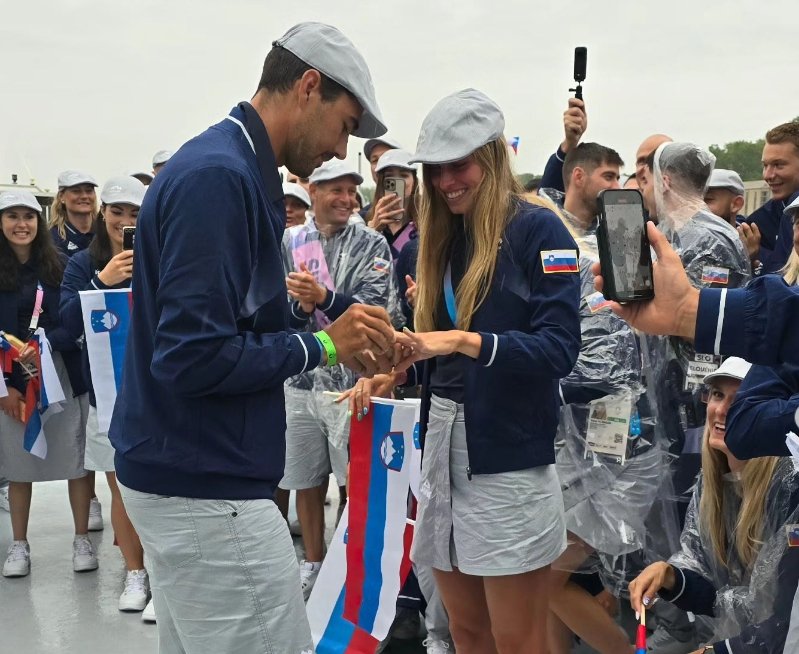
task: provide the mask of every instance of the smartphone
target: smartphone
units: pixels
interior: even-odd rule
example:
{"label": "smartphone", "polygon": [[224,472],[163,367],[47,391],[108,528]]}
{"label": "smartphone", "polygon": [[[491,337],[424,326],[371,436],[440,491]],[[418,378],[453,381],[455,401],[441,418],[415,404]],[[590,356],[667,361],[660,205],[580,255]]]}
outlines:
{"label": "smartphone", "polygon": [[132,226],[125,226],[122,228],[123,238],[123,250],[131,250],[134,248],[136,227]]}
{"label": "smartphone", "polygon": [[606,299],[621,302],[649,300],[654,297],[653,274],[650,247],[647,235],[642,195],[637,189],[606,189],[599,194],[599,205],[600,213],[597,237],[602,276],[604,281],[603,294]]}
{"label": "smartphone", "polygon": [[[394,193],[400,198],[400,207],[404,212],[405,204],[405,181],[403,178],[395,177],[386,177],[384,180],[384,188],[385,194]],[[394,219],[398,221],[403,219],[403,215],[399,215]]]}

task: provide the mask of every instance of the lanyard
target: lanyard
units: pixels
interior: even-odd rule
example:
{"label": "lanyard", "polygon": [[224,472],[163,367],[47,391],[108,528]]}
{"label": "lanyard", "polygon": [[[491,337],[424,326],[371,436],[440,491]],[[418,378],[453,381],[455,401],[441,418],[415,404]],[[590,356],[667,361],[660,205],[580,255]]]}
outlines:
{"label": "lanyard", "polygon": [[451,262],[448,262],[445,273],[444,280],[444,294],[445,302],[448,314],[454,326],[457,326],[457,310],[455,294],[453,288],[452,281]]}
{"label": "lanyard", "polygon": [[43,294],[43,290],[41,282],[37,280],[37,288],[33,312],[29,327],[29,331],[28,338],[30,339],[36,331],[38,327],[39,317],[42,312]]}

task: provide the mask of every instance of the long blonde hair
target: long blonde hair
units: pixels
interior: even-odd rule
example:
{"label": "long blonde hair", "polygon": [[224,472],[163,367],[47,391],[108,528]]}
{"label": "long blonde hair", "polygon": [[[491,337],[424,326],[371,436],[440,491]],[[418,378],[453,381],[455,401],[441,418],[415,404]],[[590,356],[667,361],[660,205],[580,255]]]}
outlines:
{"label": "long blonde hair", "polygon": [[[56,227],[59,235],[62,239],[66,239],[66,230],[65,225],[68,220],[68,216],[65,204],[63,198],[63,194],[66,188],[59,188],[54,201],[50,212],[49,225],[50,228]],[[96,217],[99,212],[99,203],[96,201],[92,215]]]}
{"label": "long blonde hair", "polygon": [[787,262],[781,271],[787,284],[792,286],[797,284],[799,280],[799,256],[794,248],[791,253]]}
{"label": "long blonde hair", "polygon": [[[483,178],[477,190],[474,208],[469,219],[464,221],[464,228],[474,249],[465,274],[456,291],[456,300],[458,309],[457,328],[468,331],[474,315],[487,296],[496,267],[499,244],[515,203],[520,200],[521,188],[512,172],[505,139],[500,138],[476,150],[472,156],[483,172]],[[445,267],[450,255],[450,247],[460,218],[451,213],[445,202],[432,186],[428,166],[423,166],[424,192],[422,196],[418,221],[419,237],[417,301],[414,316],[417,331],[423,332],[436,330],[436,314],[441,295]]]}
{"label": "long blonde hair", "polygon": [[738,558],[746,570],[750,570],[761,546],[766,509],[765,504],[775,469],[780,461],[780,457],[762,457],[747,461],[741,475],[741,505],[735,523],[734,534],[728,534],[724,514],[731,509],[724,507],[723,476],[730,471],[727,457],[724,453],[709,446],[710,425],[706,424],[703,438],[702,453],[702,469],[703,485],[699,508],[699,520],[704,531],[709,534],[714,555],[723,566],[728,567],[730,552],[727,545],[733,541]]}

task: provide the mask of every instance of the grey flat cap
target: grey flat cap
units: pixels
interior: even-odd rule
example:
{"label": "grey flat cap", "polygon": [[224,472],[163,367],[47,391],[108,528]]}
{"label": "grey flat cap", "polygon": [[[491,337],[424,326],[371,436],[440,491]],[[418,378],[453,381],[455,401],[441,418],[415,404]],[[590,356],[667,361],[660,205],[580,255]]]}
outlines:
{"label": "grey flat cap", "polygon": [[412,155],[406,151],[399,149],[393,149],[385,152],[378,160],[375,169],[376,172],[380,172],[385,169],[391,167],[395,167],[410,171],[417,171],[418,165],[409,163]]}
{"label": "grey flat cap", "polygon": [[738,195],[744,196],[745,192],[744,185],[741,178],[738,173],[732,170],[722,169],[717,168],[712,171],[708,185],[708,189],[719,188],[730,190]]}
{"label": "grey flat cap", "polygon": [[387,136],[382,136],[382,137],[370,139],[364,144],[363,152],[367,160],[370,160],[371,155],[374,148],[379,145],[384,145],[391,149],[400,149],[402,146],[395,140]]}
{"label": "grey flat cap", "polygon": [[424,119],[418,140],[416,150],[409,163],[441,164],[459,161],[486,144],[501,137],[505,126],[504,116],[498,105],[480,91],[469,88],[446,97],[437,103]]}
{"label": "grey flat cap", "polygon": [[358,126],[352,135],[364,138],[373,138],[384,134],[387,130],[376,100],[374,87],[368,67],[363,57],[348,38],[335,27],[317,22],[305,22],[294,26],[281,37],[273,42],[273,46],[283,47],[313,68],[319,71],[342,86],[352,94],[364,110]]}
{"label": "grey flat cap", "polygon": [[363,178],[351,164],[346,161],[337,160],[333,159],[314,170],[308,181],[312,184],[316,184],[333,180],[348,176],[352,177],[356,180],[356,184],[359,185],[363,183]]}
{"label": "grey flat cap", "polygon": [[284,196],[290,196],[297,199],[308,207],[311,207],[311,200],[309,194],[303,187],[298,184],[290,182],[284,182],[282,185]]}

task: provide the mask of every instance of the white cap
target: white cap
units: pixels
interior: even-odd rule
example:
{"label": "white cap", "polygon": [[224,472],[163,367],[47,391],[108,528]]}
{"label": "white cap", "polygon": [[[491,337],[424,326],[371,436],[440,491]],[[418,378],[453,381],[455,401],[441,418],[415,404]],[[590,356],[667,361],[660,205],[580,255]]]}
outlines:
{"label": "white cap", "polygon": [[372,152],[375,147],[379,145],[387,146],[390,149],[401,149],[402,146],[394,139],[384,135],[384,136],[367,140],[364,146],[364,154],[367,160],[369,160]]}
{"label": "white cap", "polygon": [[154,177],[152,173],[144,171],[136,170],[131,170],[126,173],[126,175],[136,177],[145,177],[151,182],[153,181]]}
{"label": "white cap", "polygon": [[153,157],[152,163],[153,169],[157,166],[165,163],[173,156],[173,152],[169,150],[160,150],[155,153]]}
{"label": "white cap", "polygon": [[305,22],[294,26],[272,44],[284,48],[309,65],[342,86],[353,95],[363,110],[358,126],[352,135],[364,138],[378,137],[387,131],[376,100],[374,87],[369,69],[363,57],[350,40],[336,28],[319,22]]}
{"label": "white cap", "polygon": [[343,177],[350,176],[356,180],[356,184],[359,185],[363,183],[363,178],[351,164],[346,161],[334,159],[325,163],[314,171],[309,178],[310,184],[316,184],[333,180]]}
{"label": "white cap", "polygon": [[729,190],[738,195],[743,196],[745,193],[743,182],[738,173],[732,170],[722,169],[717,168],[712,171],[708,185],[708,189],[719,188]]}
{"label": "white cap", "polygon": [[98,185],[94,178],[90,175],[82,171],[74,170],[68,170],[61,172],[58,176],[58,188],[66,188],[83,184],[89,184],[97,187]]}
{"label": "white cap", "polygon": [[792,202],[784,209],[784,213],[786,214],[790,214],[799,209],[799,196],[797,196],[797,198]]}
{"label": "white cap", "polygon": [[470,88],[447,96],[436,104],[423,121],[415,153],[410,161],[426,164],[445,164],[463,159],[478,149],[502,136],[505,125],[504,116],[498,105],[480,91]]}
{"label": "white cap", "polygon": [[0,211],[4,210],[11,207],[26,207],[34,210],[41,214],[42,208],[35,196],[29,191],[24,189],[14,190],[0,193]]}
{"label": "white cap", "polygon": [[735,379],[741,381],[745,378],[751,367],[751,364],[742,358],[734,357],[726,358],[716,371],[705,376],[703,380],[704,384],[709,384],[713,380],[717,378],[723,377]]}
{"label": "white cap", "polygon": [[416,164],[411,164],[410,161],[412,155],[406,151],[398,149],[393,149],[385,152],[378,160],[375,171],[378,172],[390,167],[395,167],[411,171],[416,171],[418,167]]}
{"label": "white cap", "polygon": [[119,176],[108,179],[101,190],[100,199],[103,204],[129,204],[140,207],[142,203],[146,190],[146,186],[136,178],[129,176]]}
{"label": "white cap", "polygon": [[293,197],[304,203],[307,207],[311,207],[311,200],[307,191],[301,185],[291,182],[284,182],[282,185],[284,195]]}

